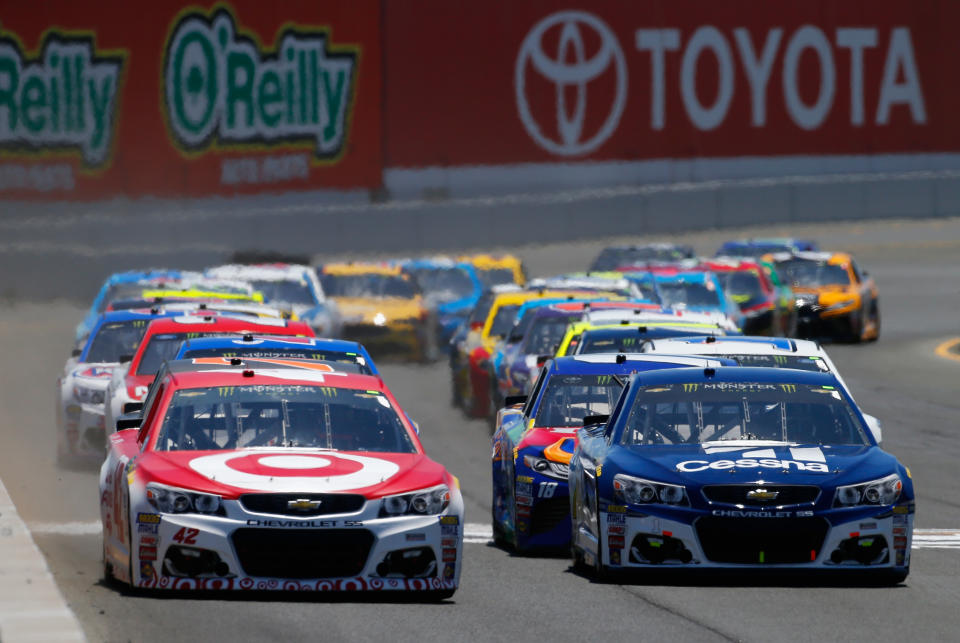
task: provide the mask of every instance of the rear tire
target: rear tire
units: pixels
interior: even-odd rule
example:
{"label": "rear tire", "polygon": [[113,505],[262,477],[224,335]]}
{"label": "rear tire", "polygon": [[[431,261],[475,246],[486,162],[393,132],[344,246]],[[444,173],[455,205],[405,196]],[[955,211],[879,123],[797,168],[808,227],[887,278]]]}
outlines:
{"label": "rear tire", "polygon": [[424,600],[424,602],[439,602],[452,598],[457,589],[446,589],[444,590],[432,590],[419,593],[419,594]]}

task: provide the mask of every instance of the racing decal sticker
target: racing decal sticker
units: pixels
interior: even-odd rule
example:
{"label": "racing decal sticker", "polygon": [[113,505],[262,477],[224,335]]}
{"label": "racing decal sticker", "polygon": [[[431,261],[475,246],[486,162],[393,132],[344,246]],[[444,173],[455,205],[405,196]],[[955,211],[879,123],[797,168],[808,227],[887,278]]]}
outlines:
{"label": "racing decal sticker", "polygon": [[293,144],[309,146],[317,159],[335,159],[341,155],[346,140],[355,89],[359,46],[333,45],[328,27],[302,28],[289,26],[279,33],[274,47],[264,47],[248,32],[239,29],[230,10],[220,8],[210,17],[195,9],[184,11],[173,26],[166,47],[163,70],[163,104],[170,135],[187,152],[202,152],[213,145],[222,146]]}
{"label": "racing decal sticker", "polygon": [[409,542],[420,542],[426,540],[426,534],[422,533],[409,533],[405,535],[405,540]]}
{"label": "racing decal sticker", "polygon": [[454,562],[449,562],[451,563],[446,564],[443,571],[443,579],[446,581],[451,581],[454,579],[456,572],[456,566]]}
{"label": "racing decal sticker", "polygon": [[440,516],[439,520],[440,524],[445,525],[459,525],[459,516],[453,515]]}
{"label": "racing decal sticker", "polygon": [[137,516],[137,524],[159,524],[161,519],[160,514],[146,513],[140,512]]}
{"label": "racing decal sticker", "polygon": [[399,465],[384,459],[339,453],[291,453],[287,449],[254,453],[234,452],[197,457],[189,463],[191,469],[212,480],[239,488],[271,492],[312,492],[317,493],[343,491],[365,488],[385,482],[399,471]]}
{"label": "racing decal sticker", "polygon": [[625,540],[624,536],[612,535],[608,535],[608,546],[612,548],[624,548]]}
{"label": "racing decal sticker", "polygon": [[448,536],[454,536],[458,535],[459,531],[458,525],[441,524],[441,535]]}
{"label": "racing decal sticker", "polygon": [[780,459],[774,448],[755,449],[752,444],[745,452],[743,446],[738,447],[728,446],[705,446],[703,451],[706,455],[742,451],[741,457],[735,460],[727,459],[709,460],[689,460],[677,463],[676,470],[683,472],[700,472],[708,469],[717,470],[726,470],[736,468],[756,468],[785,469],[795,468],[799,471],[805,471],[828,474],[829,470],[823,453],[819,447],[800,448],[790,447],[789,449],[792,459]]}
{"label": "racing decal sticker", "polygon": [[139,549],[139,558],[143,561],[157,561],[157,548],[150,546],[141,546]]}
{"label": "racing decal sticker", "polygon": [[441,548],[453,548],[457,547],[457,538],[450,538],[446,537],[441,539]]}
{"label": "racing decal sticker", "polygon": [[457,557],[457,550],[454,548],[443,548],[442,551],[442,562],[448,563],[451,562],[455,562]]}
{"label": "racing decal sticker", "polygon": [[517,477],[517,482],[519,483],[532,484],[534,480],[531,476],[519,475]]}
{"label": "racing decal sticker", "polygon": [[516,515],[519,517],[530,517],[532,514],[532,508],[527,505],[518,505],[516,508]]}
{"label": "racing decal sticker", "polygon": [[610,555],[610,561],[611,565],[616,565],[618,566],[622,564],[622,548],[612,548],[609,553]]}
{"label": "racing decal sticker", "polygon": [[98,51],[93,34],[64,32],[55,28],[45,32],[40,50],[33,55],[27,54],[15,34],[0,31],[0,152],[29,152],[67,151],[77,153],[88,168],[99,168],[107,164],[111,157],[122,72],[126,56],[126,51]]}
{"label": "racing decal sticker", "polygon": [[384,579],[359,577],[340,579],[299,581],[295,580],[257,579],[248,577],[236,578],[178,578],[156,575],[154,568],[150,564],[150,575],[143,570],[147,563],[141,566],[142,577],[139,584],[143,588],[177,590],[230,590],[253,591],[432,591],[444,589],[456,589],[455,576],[455,567],[451,562],[446,565],[453,568],[452,578],[411,579],[393,578]]}

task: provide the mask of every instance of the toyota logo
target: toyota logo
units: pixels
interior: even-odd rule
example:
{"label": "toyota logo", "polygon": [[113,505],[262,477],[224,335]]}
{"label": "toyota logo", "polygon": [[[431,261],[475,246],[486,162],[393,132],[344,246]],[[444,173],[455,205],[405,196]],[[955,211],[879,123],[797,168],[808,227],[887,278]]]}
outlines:
{"label": "toyota logo", "polygon": [[[627,94],[627,73],[624,55],[616,36],[605,23],[593,15],[582,11],[561,11],[548,16],[535,25],[523,41],[516,61],[515,86],[519,115],[528,134],[544,149],[554,154],[569,156],[585,154],[593,151],[609,138],[617,128],[625,106]],[[555,87],[555,111],[544,110],[535,117],[527,93],[528,74],[537,74]],[[615,77],[615,90],[612,102],[607,105],[597,99],[587,102],[588,87],[608,70],[613,65]],[[597,130],[585,131],[588,109],[607,109],[606,116]],[[546,51],[545,35],[559,30],[558,37],[546,39],[552,46]],[[568,90],[573,88],[572,105],[568,105]],[[591,45],[598,40],[599,46]]]}

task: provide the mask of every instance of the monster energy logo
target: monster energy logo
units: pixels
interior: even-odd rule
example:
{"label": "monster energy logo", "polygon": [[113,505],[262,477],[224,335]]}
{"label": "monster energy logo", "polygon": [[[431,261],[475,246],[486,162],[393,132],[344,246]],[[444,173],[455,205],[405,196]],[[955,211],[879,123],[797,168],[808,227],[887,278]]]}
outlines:
{"label": "monster energy logo", "polygon": [[798,387],[794,384],[780,384],[780,388],[785,392],[790,393],[795,393]]}
{"label": "monster energy logo", "polygon": [[252,39],[237,34],[233,17],[224,10],[217,10],[211,21],[201,14],[188,14],[176,25],[166,51],[164,67],[165,106],[172,132],[180,143],[190,149],[207,148],[215,136],[220,142],[253,143],[310,141],[317,157],[332,157],[339,154],[345,141],[348,114],[355,83],[356,52],[330,51],[326,32],[306,32],[288,29],[279,36],[275,51],[266,55]]}
{"label": "monster energy logo", "polygon": [[779,364],[783,365],[787,363],[787,357],[785,356],[780,355],[776,355],[772,357],[778,365]]}
{"label": "monster energy logo", "polygon": [[124,61],[123,56],[107,57],[96,54],[92,37],[78,37],[52,32],[45,37],[39,56],[27,59],[18,42],[0,37],[0,148],[20,148],[35,149],[63,148],[79,150],[85,163],[91,166],[100,166],[108,160],[111,148],[121,71]]}
{"label": "monster energy logo", "polygon": [[684,383],[683,388],[684,392],[696,392],[699,388],[699,384],[695,383]]}

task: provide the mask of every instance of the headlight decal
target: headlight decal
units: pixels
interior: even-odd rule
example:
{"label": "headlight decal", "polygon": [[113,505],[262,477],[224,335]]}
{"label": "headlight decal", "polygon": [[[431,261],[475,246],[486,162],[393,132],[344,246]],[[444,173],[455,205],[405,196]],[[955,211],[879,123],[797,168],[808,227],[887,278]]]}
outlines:
{"label": "headlight decal", "polygon": [[689,500],[684,486],[648,480],[623,474],[616,474],[613,483],[615,497],[627,504],[661,504],[679,506],[689,506]]}
{"label": "headlight decal", "polygon": [[900,497],[903,486],[900,476],[895,473],[883,478],[858,484],[837,487],[833,507],[849,507],[869,505],[889,505],[895,503]]}
{"label": "headlight decal", "polygon": [[382,499],[379,517],[393,517],[405,515],[435,515],[441,513],[449,506],[451,494],[449,488],[445,485],[438,486],[414,492],[389,496]]}

